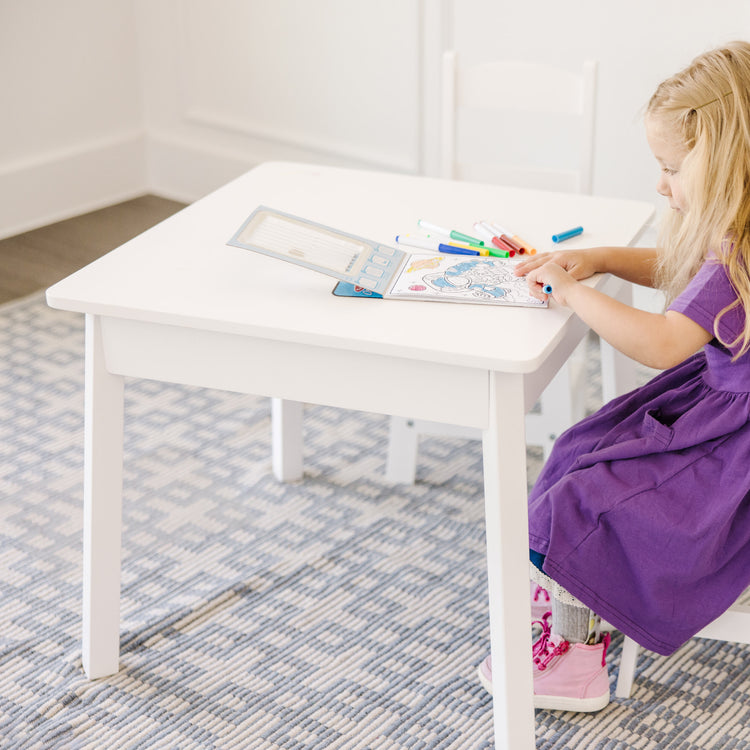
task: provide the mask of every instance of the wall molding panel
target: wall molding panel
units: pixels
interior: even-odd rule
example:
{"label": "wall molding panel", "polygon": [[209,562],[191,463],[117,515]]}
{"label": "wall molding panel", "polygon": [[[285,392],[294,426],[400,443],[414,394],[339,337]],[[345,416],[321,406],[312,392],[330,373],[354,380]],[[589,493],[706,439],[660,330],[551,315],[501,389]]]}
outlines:
{"label": "wall molding panel", "polygon": [[291,129],[277,129],[247,120],[232,119],[219,113],[213,113],[195,108],[189,108],[184,115],[185,122],[213,130],[244,136],[264,142],[269,150],[279,147],[296,149],[307,153],[309,158],[326,157],[359,165],[403,172],[418,173],[420,165],[419,154],[415,152],[404,156],[385,153],[381,150],[362,148],[346,144],[334,139],[319,138]]}
{"label": "wall molding panel", "polygon": [[424,8],[435,0],[386,0],[376,5],[353,4],[348,0],[279,0],[275,2],[227,0],[221,13],[207,0],[184,0],[172,6],[178,17],[170,25],[171,34],[179,38],[169,54],[178,61],[173,73],[176,93],[166,107],[155,101],[150,108],[159,121],[159,131],[184,129],[185,134],[217,144],[230,142],[266,152],[272,160],[291,150],[311,159],[416,173],[420,170],[421,66]]}
{"label": "wall molding panel", "polygon": [[[426,73],[426,48],[434,50],[435,29],[441,30],[445,0],[388,0],[367,8],[344,0],[318,0],[314,5],[301,0],[228,0],[220,8],[206,0],[164,0],[157,4],[139,2],[140,50],[144,81],[144,101],[149,138],[148,161],[152,190],[191,201],[217,186],[217,178],[231,178],[254,165],[267,160],[289,160],[418,174],[424,173],[424,126],[434,127],[433,118],[424,116],[426,80],[434,81],[433,71]],[[269,29],[266,34],[247,31],[258,28]],[[433,64],[439,66],[439,52]]]}

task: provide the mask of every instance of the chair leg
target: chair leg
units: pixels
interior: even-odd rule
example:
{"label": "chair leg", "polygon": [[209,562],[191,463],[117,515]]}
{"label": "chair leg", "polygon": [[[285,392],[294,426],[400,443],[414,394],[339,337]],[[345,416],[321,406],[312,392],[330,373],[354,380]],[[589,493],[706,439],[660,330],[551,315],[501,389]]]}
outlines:
{"label": "chair leg", "polygon": [[616,686],[615,695],[620,698],[629,698],[631,694],[639,650],[638,644],[627,636],[625,636],[623,641],[618,678]]}
{"label": "chair leg", "polygon": [[[541,413],[540,418],[540,425],[543,433],[539,439],[543,449],[544,459],[548,458],[557,437],[566,429],[571,426],[571,385],[570,368],[567,364],[559,372],[540,396]],[[534,444],[531,440],[527,437],[527,442]]]}
{"label": "chair leg", "polygon": [[[637,384],[634,361],[615,349],[602,339],[600,343],[600,353],[602,392],[602,399],[605,404],[616,397],[624,394],[634,389]],[[617,300],[631,306],[633,305],[633,287],[630,283],[621,285],[616,296]]]}
{"label": "chair leg", "polygon": [[291,482],[301,479],[303,475],[303,403],[273,398],[271,399],[272,415],[272,470],[278,481],[283,482]]}
{"label": "chair leg", "polygon": [[[541,413],[528,414],[526,420],[526,444],[542,446],[544,460],[548,458],[556,439],[562,432],[585,416],[584,392],[585,388],[585,345],[580,345],[566,365],[559,370],[540,397]],[[458,436],[470,439],[481,439],[481,434],[478,430],[433,422],[392,416],[390,422],[390,432],[386,465],[386,477],[389,482],[410,484],[415,481],[418,456],[418,440],[420,434],[428,434]]]}
{"label": "chair leg", "polygon": [[397,416],[392,416],[390,422],[390,431],[386,467],[386,480],[393,483],[400,483],[413,484],[416,476],[418,445],[418,430],[413,420]]}

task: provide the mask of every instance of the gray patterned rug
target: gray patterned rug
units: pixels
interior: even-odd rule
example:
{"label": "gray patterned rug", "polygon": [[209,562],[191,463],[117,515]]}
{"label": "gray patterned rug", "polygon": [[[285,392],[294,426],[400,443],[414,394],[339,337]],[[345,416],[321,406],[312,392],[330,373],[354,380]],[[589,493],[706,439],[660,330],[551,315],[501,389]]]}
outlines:
{"label": "gray patterned rug", "polygon": [[[286,750],[434,748],[464,750],[491,747],[491,699],[476,682],[475,669],[488,647],[480,444],[435,437],[422,439],[418,481],[413,487],[391,486],[383,479],[388,422],[383,416],[315,407],[305,409],[305,481],[281,486],[270,472],[270,409],[268,399],[134,380],[126,383],[126,463],[124,503],[121,671],[110,678],[86,681],[80,664],[83,325],[81,317],[48,309],[39,295],[0,309],[0,746],[4,748],[280,748]],[[643,653],[632,699],[614,701],[595,716],[537,711],[538,748],[750,748],[750,688],[747,647],[694,640],[669,659]],[[609,659],[613,690],[621,639],[615,636]],[[538,471],[538,453],[529,451],[530,472]]]}

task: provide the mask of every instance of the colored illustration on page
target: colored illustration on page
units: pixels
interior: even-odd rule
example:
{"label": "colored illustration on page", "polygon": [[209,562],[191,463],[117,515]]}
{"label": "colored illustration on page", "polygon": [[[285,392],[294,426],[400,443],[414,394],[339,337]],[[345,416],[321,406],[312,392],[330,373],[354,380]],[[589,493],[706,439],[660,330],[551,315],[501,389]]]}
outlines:
{"label": "colored illustration on page", "polygon": [[493,302],[499,304],[545,307],[545,303],[530,296],[525,278],[514,276],[514,262],[509,259],[447,255],[412,254],[390,290],[390,296],[470,302]]}

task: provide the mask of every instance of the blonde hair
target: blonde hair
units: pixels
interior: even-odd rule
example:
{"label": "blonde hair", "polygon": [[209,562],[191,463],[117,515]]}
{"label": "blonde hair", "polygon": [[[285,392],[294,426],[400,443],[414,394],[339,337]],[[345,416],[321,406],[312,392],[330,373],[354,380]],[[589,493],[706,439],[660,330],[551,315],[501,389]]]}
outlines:
{"label": "blonde hair", "polygon": [[[739,298],[721,312],[716,321],[714,334],[718,337],[718,325],[720,317],[739,303],[750,313],[750,147],[750,43],[737,41],[700,55],[688,67],[660,84],[648,104],[645,116],[660,124],[688,152],[680,167],[680,179],[687,206],[685,213],[670,211],[663,224],[656,270],[656,283],[671,301],[683,290],[711,251],[724,266]],[[750,315],[746,315],[744,332],[733,341],[721,343],[740,347],[741,354],[750,349]]]}

